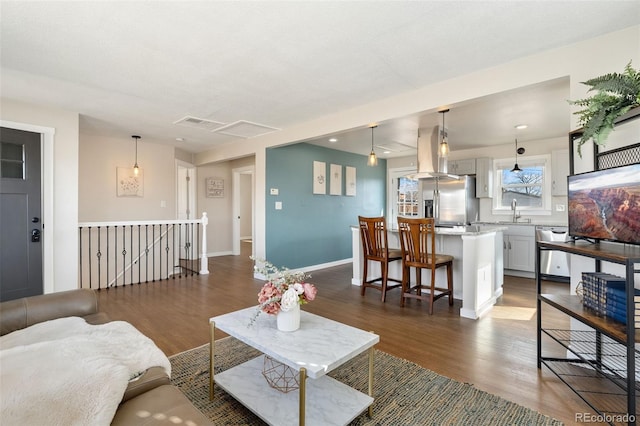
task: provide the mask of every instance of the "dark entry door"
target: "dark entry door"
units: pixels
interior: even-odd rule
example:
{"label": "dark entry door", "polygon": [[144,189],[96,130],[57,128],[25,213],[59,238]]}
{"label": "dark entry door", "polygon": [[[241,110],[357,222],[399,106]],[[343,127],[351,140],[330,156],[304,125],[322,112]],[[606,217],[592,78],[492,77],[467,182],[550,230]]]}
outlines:
{"label": "dark entry door", "polygon": [[2,127],[0,131],[0,302],[43,293],[42,270],[42,234],[43,228],[41,218],[41,134]]}

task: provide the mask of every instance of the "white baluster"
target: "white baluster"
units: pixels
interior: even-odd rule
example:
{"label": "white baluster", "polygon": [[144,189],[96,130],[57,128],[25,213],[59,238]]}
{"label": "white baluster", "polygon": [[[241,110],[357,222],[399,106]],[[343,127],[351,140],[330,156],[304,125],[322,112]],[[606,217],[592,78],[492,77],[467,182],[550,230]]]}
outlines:
{"label": "white baluster", "polygon": [[207,249],[207,230],[208,220],[207,213],[203,211],[202,216],[202,251],[200,265],[200,275],[204,275],[209,274],[208,266]]}

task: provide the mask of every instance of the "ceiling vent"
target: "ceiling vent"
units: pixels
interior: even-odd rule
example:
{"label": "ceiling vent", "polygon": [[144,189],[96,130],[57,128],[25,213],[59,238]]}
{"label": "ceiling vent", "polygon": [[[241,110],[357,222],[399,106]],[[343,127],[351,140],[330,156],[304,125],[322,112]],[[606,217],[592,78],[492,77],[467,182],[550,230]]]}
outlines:
{"label": "ceiling vent", "polygon": [[186,116],[172,123],[177,125],[201,129],[207,131],[213,131],[225,125],[226,123],[189,116]]}
{"label": "ceiling vent", "polygon": [[414,151],[416,150],[415,146],[411,146],[398,142],[392,141],[390,142],[376,145],[377,148],[380,148],[380,150],[392,152],[397,152]]}
{"label": "ceiling vent", "polygon": [[237,137],[246,138],[251,138],[281,130],[281,129],[242,120],[237,121],[213,130],[214,132]]}

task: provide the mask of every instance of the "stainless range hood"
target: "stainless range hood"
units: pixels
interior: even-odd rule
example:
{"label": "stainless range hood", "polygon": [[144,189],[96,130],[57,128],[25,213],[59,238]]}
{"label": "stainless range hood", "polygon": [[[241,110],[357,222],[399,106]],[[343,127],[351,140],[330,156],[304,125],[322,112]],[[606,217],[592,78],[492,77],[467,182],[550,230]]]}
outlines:
{"label": "stainless range hood", "polygon": [[438,155],[438,150],[440,138],[440,126],[435,126],[430,135],[424,136],[418,134],[417,147],[417,158],[418,172],[407,177],[414,179],[440,179],[455,180],[459,179],[459,175],[449,174],[447,170],[448,168],[447,158],[440,158]]}

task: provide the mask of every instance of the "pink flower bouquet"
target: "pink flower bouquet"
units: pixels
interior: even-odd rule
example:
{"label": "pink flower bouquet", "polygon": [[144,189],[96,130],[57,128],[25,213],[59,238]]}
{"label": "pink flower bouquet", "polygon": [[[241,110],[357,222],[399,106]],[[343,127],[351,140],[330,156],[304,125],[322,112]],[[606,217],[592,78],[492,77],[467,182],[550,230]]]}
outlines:
{"label": "pink flower bouquet", "polygon": [[258,295],[258,309],[256,316],[261,312],[271,315],[275,315],[281,311],[288,311],[296,305],[302,305],[314,300],[317,293],[316,287],[312,284],[304,282],[311,276],[301,271],[293,272],[285,268],[281,270],[276,267],[272,264],[263,260],[257,260],[254,269],[266,277],[266,282],[261,289]]}

